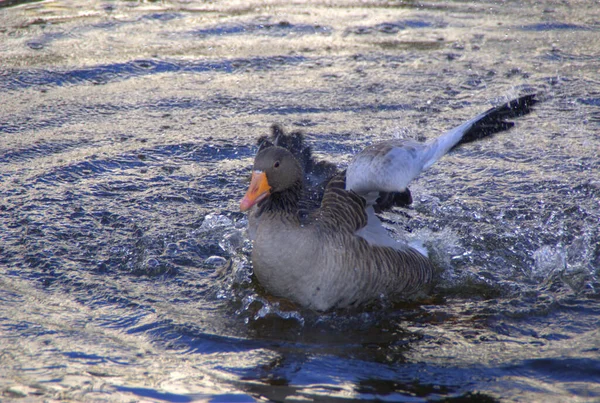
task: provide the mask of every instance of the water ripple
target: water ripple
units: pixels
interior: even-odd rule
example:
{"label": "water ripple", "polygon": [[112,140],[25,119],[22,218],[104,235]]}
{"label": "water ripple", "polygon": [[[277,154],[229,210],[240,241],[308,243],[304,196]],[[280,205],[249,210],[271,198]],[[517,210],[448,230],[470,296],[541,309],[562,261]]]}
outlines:
{"label": "water ripple", "polygon": [[257,57],[245,59],[218,60],[212,61],[188,61],[149,59],[134,60],[129,62],[102,65],[70,70],[46,70],[42,69],[28,70],[6,70],[0,73],[0,90],[7,91],[12,91],[32,87],[78,85],[94,84],[98,85],[145,75],[178,72],[199,73],[212,71],[230,73],[245,69],[260,70],[265,70],[291,64],[298,64],[307,60],[302,56],[273,56],[271,57]]}
{"label": "water ripple", "polygon": [[291,34],[298,35],[325,34],[331,33],[332,28],[325,26],[301,24],[292,24],[286,21],[281,21],[277,23],[271,23],[267,22],[261,23],[249,23],[223,24],[208,28],[202,28],[191,32],[191,34],[199,36],[218,36],[235,35],[256,34],[274,36],[286,36]]}

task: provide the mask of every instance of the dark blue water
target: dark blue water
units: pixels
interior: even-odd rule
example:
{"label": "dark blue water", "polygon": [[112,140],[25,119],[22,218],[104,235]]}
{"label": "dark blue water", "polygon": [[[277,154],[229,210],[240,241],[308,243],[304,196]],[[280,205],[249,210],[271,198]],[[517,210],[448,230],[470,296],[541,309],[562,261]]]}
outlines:
{"label": "dark blue water", "polygon": [[[588,6],[448,3],[383,8],[379,3],[330,7],[323,5],[237,8],[231,4],[113,2],[90,2],[84,10],[67,3],[1,2],[0,105],[0,366],[0,392],[3,399],[139,400],[160,401],[403,401],[598,401],[600,397],[600,281],[600,136],[597,24]],[[434,166],[412,185],[413,206],[383,216],[396,236],[424,242],[441,274],[429,300],[411,304],[382,302],[357,310],[316,314],[266,294],[252,276],[245,215],[239,212],[258,138],[274,123],[304,130],[317,155],[345,166],[351,154],[377,140],[398,137],[429,139],[501,101],[532,89],[542,94],[535,113],[520,119],[513,130],[460,148]]]}

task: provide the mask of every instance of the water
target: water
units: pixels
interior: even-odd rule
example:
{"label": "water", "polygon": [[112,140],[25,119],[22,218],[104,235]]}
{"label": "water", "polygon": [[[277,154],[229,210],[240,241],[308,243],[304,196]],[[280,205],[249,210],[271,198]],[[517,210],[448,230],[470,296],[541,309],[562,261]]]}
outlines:
{"label": "water", "polygon": [[[3,1],[0,12],[0,389],[3,400],[41,399],[187,401],[324,400],[437,401],[600,401],[600,272],[600,92],[597,6],[590,3],[466,2],[324,4],[140,2]],[[535,113],[520,119],[513,130],[456,150],[412,184],[414,206],[385,214],[387,225],[399,235],[426,244],[442,273],[433,297],[419,304],[379,303],[361,310],[315,314],[268,295],[252,279],[245,217],[237,208],[246,187],[257,136],[267,134],[272,123],[305,131],[317,154],[343,166],[354,152],[376,140],[396,137],[429,138],[526,89],[544,93]]]}

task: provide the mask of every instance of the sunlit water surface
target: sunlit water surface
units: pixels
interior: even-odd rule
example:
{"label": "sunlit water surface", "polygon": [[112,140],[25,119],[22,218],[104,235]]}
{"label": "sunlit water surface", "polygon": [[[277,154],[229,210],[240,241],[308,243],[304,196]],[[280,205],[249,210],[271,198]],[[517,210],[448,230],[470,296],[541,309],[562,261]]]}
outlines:
{"label": "sunlit water surface", "polygon": [[[0,396],[4,399],[142,400],[159,401],[347,400],[416,401],[600,401],[600,227],[600,20],[596,2],[372,2],[354,1],[304,5],[275,2],[0,1]],[[259,135],[268,134],[271,123],[304,130],[317,155],[344,166],[352,153],[377,140],[397,137],[432,138],[489,107],[525,91],[539,91],[543,102],[511,131],[457,150],[422,175],[412,186],[414,205],[384,215],[395,236],[424,241],[442,273],[431,299],[415,305],[380,303],[362,310],[315,314],[266,295],[252,278],[245,216],[238,211]]]}

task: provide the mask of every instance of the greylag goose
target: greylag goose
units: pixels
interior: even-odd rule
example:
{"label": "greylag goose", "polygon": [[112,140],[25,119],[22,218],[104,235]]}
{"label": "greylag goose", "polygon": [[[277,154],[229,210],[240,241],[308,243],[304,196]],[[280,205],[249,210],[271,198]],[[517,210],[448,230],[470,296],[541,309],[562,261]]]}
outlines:
{"label": "greylag goose", "polygon": [[[515,123],[504,120],[528,114],[536,102],[535,95],[526,95],[485,112],[429,142],[423,143],[407,140],[388,140],[369,146],[355,156],[344,172],[337,172],[332,164],[314,162],[300,135],[287,136],[276,126],[273,130],[273,141],[264,140],[255,158],[250,186],[240,204],[240,210],[249,212],[249,233],[253,243],[251,258],[256,278],[268,292],[290,300],[304,307],[320,311],[361,305],[383,297],[395,299],[411,298],[427,292],[432,282],[434,269],[425,252],[391,238],[376,214],[377,204],[384,208],[407,192],[407,186],[413,179],[456,146],[511,128]],[[312,175],[314,183],[327,183],[321,190],[305,190]],[[399,199],[411,201],[404,196]]]}

